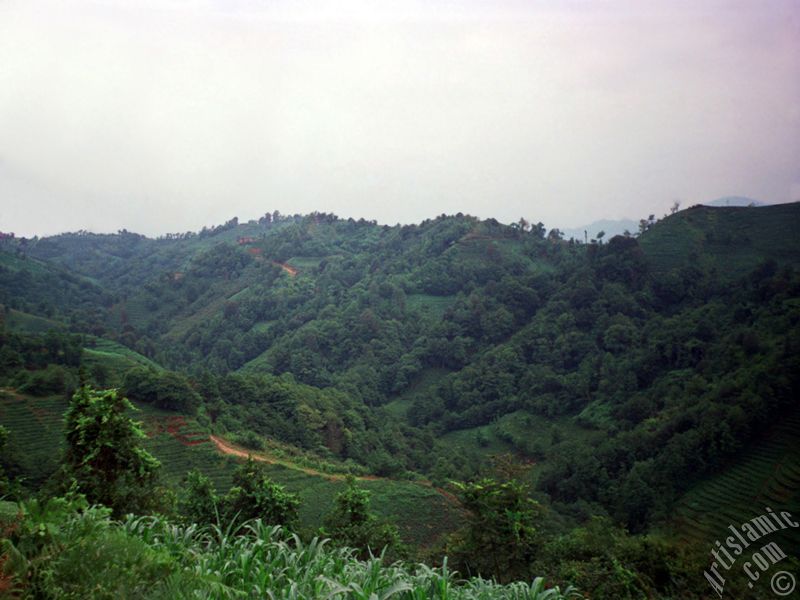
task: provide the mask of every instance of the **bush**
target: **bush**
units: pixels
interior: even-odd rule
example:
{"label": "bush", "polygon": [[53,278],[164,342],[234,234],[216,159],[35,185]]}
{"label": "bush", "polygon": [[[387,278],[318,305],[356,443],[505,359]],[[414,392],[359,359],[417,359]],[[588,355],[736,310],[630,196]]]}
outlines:
{"label": "bush", "polygon": [[702,561],[687,567],[685,558],[674,549],[652,538],[631,536],[605,518],[595,517],[585,526],[558,537],[545,544],[535,564],[536,568],[548,568],[550,573],[556,580],[573,582],[583,589],[592,590],[594,597],[624,600],[659,597],[696,598],[692,591],[698,588],[697,584],[693,585],[689,577],[700,575],[705,567]]}
{"label": "bush", "polygon": [[146,593],[156,587],[174,567],[172,558],[165,551],[150,546],[140,539],[128,536],[124,531],[114,526],[110,518],[110,510],[103,507],[90,507],[83,496],[74,495],[64,498],[52,498],[44,502],[33,500],[19,504],[20,519],[17,527],[3,542],[2,549],[7,557],[6,570],[14,576],[15,583],[21,588],[21,596],[28,598],[86,598],[107,599],[144,597]]}
{"label": "bush", "polygon": [[295,494],[285,491],[284,487],[271,481],[263,471],[263,467],[250,458],[246,463],[237,469],[233,477],[233,486],[223,500],[224,509],[228,518],[239,522],[256,518],[261,519],[265,524],[293,527],[298,517],[299,500]]}
{"label": "bush", "polygon": [[230,436],[232,440],[247,449],[258,451],[263,451],[265,447],[263,440],[259,435],[252,431],[249,430],[239,434],[235,434]]}
{"label": "bush", "polygon": [[38,396],[45,396],[63,393],[73,389],[77,386],[77,378],[72,371],[60,365],[50,364],[44,369],[30,372],[25,383],[24,383],[17,389],[20,393]]}
{"label": "bush", "polygon": [[333,510],[325,517],[323,534],[329,536],[338,544],[355,549],[359,558],[364,559],[387,550],[393,556],[398,556],[402,553],[398,528],[389,523],[379,521],[369,510],[370,504],[370,491],[358,487],[354,476],[347,476],[347,488],[336,496]]}
{"label": "bush", "polygon": [[486,478],[473,483],[456,483],[461,502],[468,513],[468,521],[463,531],[456,535],[452,543],[454,557],[462,568],[469,573],[494,577],[501,581],[527,579],[531,573],[530,567],[538,548],[539,540],[534,524],[539,515],[540,506],[529,498],[524,487],[515,480],[502,482]]}

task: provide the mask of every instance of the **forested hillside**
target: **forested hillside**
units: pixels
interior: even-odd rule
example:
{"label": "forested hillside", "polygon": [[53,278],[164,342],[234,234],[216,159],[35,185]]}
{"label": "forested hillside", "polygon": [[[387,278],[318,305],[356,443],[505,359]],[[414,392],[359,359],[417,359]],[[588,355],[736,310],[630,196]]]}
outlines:
{"label": "forested hillside", "polygon": [[[442,216],[414,225],[385,226],[321,213],[287,216],[268,212],[262,219],[152,239],[125,231],[107,235],[79,232],[32,240],[4,240],[0,249],[0,301],[3,305],[0,357],[0,422],[11,430],[3,464],[18,482],[17,496],[58,484],[58,461],[32,463],[23,456],[59,445],[58,436],[15,435],[25,401],[34,415],[39,398],[64,405],[80,385],[115,389],[148,412],[191,420],[192,434],[174,454],[159,456],[159,445],[149,446],[178,481],[190,464],[202,470],[213,462],[192,452],[217,452],[208,441],[211,434],[267,457],[342,478],[347,473],[416,483],[432,493],[424,503],[458,496],[465,524],[482,509],[482,494],[494,486],[510,504],[494,507],[498,514],[537,502],[519,531],[536,530],[536,543],[501,565],[480,563],[481,542],[453,525],[437,529],[438,546],[423,548],[432,556],[449,551],[460,568],[506,580],[538,573],[591,589],[615,589],[617,575],[592,570],[579,548],[605,527],[613,556],[638,576],[618,597],[667,597],[685,574],[675,552],[702,550],[722,532],[709,527],[668,531],[715,474],[733,473],[772,440],[776,424],[800,418],[800,204],[752,208],[696,207],[644,223],[641,234],[580,242],[524,220],[508,225],[464,215]],[[800,482],[793,471],[780,480],[780,507],[800,514]],[[659,579],[638,544],[655,544],[672,578]],[[421,556],[417,523],[402,529],[405,556]],[[237,465],[232,461],[212,486],[223,505]],[[391,487],[375,487],[380,514],[391,518]],[[719,510],[746,516],[747,497],[732,495]],[[783,428],[780,447],[797,446],[797,428]],[[321,508],[304,515],[306,529],[323,526]],[[787,538],[800,551],[799,536]]]}

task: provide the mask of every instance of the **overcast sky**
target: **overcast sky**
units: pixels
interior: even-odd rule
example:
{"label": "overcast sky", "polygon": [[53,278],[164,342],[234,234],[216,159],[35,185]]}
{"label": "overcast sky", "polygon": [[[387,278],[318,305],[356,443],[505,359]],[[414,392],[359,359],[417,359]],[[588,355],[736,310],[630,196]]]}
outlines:
{"label": "overcast sky", "polygon": [[800,0],[495,1],[135,0],[0,0],[0,230],[29,235],[84,229],[102,232],[124,228],[149,234],[198,229],[237,216],[244,221],[277,209],[284,213],[324,211],[391,224],[462,212],[509,222],[523,216],[551,227],[579,226],[596,219],[663,214],[676,199],[685,206],[727,195],[741,195],[772,203],[800,200]]}

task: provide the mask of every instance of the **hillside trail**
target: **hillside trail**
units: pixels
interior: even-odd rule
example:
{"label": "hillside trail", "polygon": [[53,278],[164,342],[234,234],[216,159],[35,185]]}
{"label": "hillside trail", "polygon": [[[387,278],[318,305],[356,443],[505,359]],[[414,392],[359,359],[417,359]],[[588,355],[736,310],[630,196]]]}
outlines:
{"label": "hillside trail", "polygon": [[[327,473],[268,455],[264,453],[247,450],[233,445],[229,442],[217,436],[212,434],[210,438],[220,452],[227,455],[243,458],[251,458],[258,462],[280,465],[285,467],[303,472],[309,475],[321,477],[333,481],[344,481],[347,476],[340,474],[335,474]],[[378,480],[382,478],[375,476],[354,476],[356,480]]]}
{"label": "hillside trail", "polygon": [[26,399],[20,394],[19,394],[15,388],[4,387],[0,387],[0,394],[4,394],[9,396],[18,401],[23,401]]}
{"label": "hillside trail", "polygon": [[[287,468],[297,470],[309,475],[323,478],[330,481],[342,481],[346,480],[346,475],[326,473],[318,470],[262,453],[250,451],[236,446],[220,437],[210,434],[209,438],[214,444],[220,453],[245,459],[251,458],[256,461],[283,466]],[[458,500],[455,495],[444,489],[435,486],[428,480],[407,481],[405,482],[433,489],[451,504],[458,505]],[[353,477],[359,481],[405,481],[371,475],[359,475]],[[25,397],[12,388],[0,388],[0,394],[5,394],[9,396],[15,401],[24,401]]]}
{"label": "hillside trail", "polygon": [[272,264],[277,265],[292,277],[296,276],[299,271],[295,268],[285,263],[278,262],[276,261],[272,261]]}
{"label": "hillside trail", "polygon": [[[342,481],[346,480],[346,475],[327,473],[261,453],[240,448],[233,445],[229,442],[211,433],[210,438],[220,452],[226,455],[247,459],[251,457],[254,461],[278,465],[303,472],[309,475],[321,477],[331,481]],[[459,500],[454,494],[444,489],[435,486],[429,480],[417,480],[409,483],[423,486],[434,490],[452,504],[459,505]],[[370,475],[362,475],[353,477],[359,481],[402,481],[395,479]]]}

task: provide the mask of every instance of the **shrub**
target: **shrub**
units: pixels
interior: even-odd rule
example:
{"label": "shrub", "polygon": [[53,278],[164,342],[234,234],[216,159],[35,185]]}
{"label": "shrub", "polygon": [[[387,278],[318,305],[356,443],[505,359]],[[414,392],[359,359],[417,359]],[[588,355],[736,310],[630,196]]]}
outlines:
{"label": "shrub", "polygon": [[358,487],[354,476],[347,476],[347,488],[336,496],[333,510],[326,517],[324,523],[324,534],[329,536],[338,544],[356,549],[358,558],[365,559],[386,550],[395,556],[401,553],[399,534],[397,527],[389,523],[379,521],[370,511],[370,491]]}
{"label": "shrub", "polygon": [[224,508],[227,516],[231,519],[239,522],[251,519],[257,518],[270,525],[280,525],[291,527],[296,522],[298,515],[299,500],[295,494],[285,491],[284,487],[271,481],[264,472],[263,467],[251,459],[237,469],[233,477],[233,486],[223,500]]}

